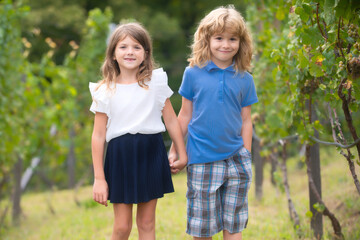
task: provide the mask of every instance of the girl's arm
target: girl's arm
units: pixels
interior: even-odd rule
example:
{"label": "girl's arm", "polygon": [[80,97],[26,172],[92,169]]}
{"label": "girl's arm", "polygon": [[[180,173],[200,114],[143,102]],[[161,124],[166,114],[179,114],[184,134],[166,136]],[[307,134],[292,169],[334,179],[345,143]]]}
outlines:
{"label": "girl's arm", "polygon": [[252,137],[252,131],[253,129],[251,117],[251,105],[243,108],[242,107],[241,114],[242,119],[243,123],[242,124],[241,135],[243,139],[244,143],[244,146],[250,153],[251,151]]}
{"label": "girl's arm", "polygon": [[183,169],[186,166],[187,162],[187,158],[184,141],[184,138],[182,134],[181,128],[169,99],[167,99],[165,103],[165,105],[162,111],[164,122],[168,132],[174,144],[176,150],[179,154],[179,160],[175,162],[168,161],[170,162],[171,170],[172,173],[176,173]]}
{"label": "girl's arm", "polygon": [[105,113],[96,112],[95,116],[94,125],[92,136],[92,154],[94,173],[93,197],[95,201],[107,207],[108,190],[108,186],[106,181],[104,172],[103,167],[103,161],[104,149],[106,133],[106,126],[108,118]]}
{"label": "girl's arm", "polygon": [[[182,97],[182,105],[180,111],[178,115],[178,119],[182,132],[183,136],[185,137],[188,131],[188,125],[192,117],[192,113],[193,109],[192,101],[189,100],[184,97]],[[176,148],[175,150],[173,143],[170,148],[169,155],[169,159],[172,161],[176,161],[177,159],[177,155]]]}

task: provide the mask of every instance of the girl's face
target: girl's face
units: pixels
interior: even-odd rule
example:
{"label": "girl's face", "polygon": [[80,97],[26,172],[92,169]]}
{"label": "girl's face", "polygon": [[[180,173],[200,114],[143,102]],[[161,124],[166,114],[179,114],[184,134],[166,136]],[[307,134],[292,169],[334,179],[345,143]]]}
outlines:
{"label": "girl's face", "polygon": [[239,44],[240,42],[239,37],[229,32],[225,31],[226,32],[220,33],[214,34],[214,35],[210,37],[210,44],[211,60],[219,67],[223,69],[227,68],[231,65],[233,61],[233,57],[235,56],[239,49]]}
{"label": "girl's face", "polygon": [[115,48],[114,55],[114,60],[116,60],[119,66],[120,70],[121,71],[138,70],[140,64],[144,61],[145,57],[145,51],[141,44],[134,39],[129,36],[126,36],[126,37],[118,42]]}

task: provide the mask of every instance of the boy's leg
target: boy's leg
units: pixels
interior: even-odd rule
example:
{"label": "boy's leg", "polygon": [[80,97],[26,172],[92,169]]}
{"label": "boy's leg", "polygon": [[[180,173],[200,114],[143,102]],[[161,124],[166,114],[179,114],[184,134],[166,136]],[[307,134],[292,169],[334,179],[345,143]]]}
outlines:
{"label": "boy's leg", "polygon": [[115,203],[113,204],[114,214],[114,223],[112,235],[111,240],[127,240],[130,234],[132,226],[132,204]]}
{"label": "boy's leg", "polygon": [[[224,237],[230,237],[227,239],[242,239],[240,238],[235,238],[241,236],[241,233],[247,224],[248,218],[248,191],[250,187],[252,177],[251,160],[251,154],[243,147],[238,153],[226,160],[227,166],[227,180],[222,188],[222,201],[224,225],[224,228],[227,232],[224,231]],[[239,236],[233,234],[237,233]]]}
{"label": "boy's leg", "polygon": [[139,239],[144,240],[155,240],[155,213],[157,201],[157,199],[154,199],[144,203],[139,203],[137,206],[137,214],[136,219],[139,235]]}
{"label": "boy's leg", "polygon": [[219,161],[215,162],[189,165],[187,168],[187,183],[188,187],[187,194],[187,228],[186,233],[194,237],[194,239],[203,239],[210,240],[212,236],[223,229],[222,218],[221,200],[219,188],[224,183],[225,167],[225,161]]}
{"label": "boy's leg", "polygon": [[242,234],[241,232],[237,233],[233,233],[233,234],[230,233],[226,230],[224,230],[223,233],[223,239],[226,240],[242,240]]}

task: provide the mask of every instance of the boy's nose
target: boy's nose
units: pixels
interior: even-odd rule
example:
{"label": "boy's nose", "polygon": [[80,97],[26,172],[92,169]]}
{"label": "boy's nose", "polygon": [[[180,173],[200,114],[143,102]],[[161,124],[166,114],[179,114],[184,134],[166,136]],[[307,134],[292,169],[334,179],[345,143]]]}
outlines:
{"label": "boy's nose", "polygon": [[230,46],[229,40],[228,42],[226,39],[223,43],[223,47],[225,48],[229,48]]}

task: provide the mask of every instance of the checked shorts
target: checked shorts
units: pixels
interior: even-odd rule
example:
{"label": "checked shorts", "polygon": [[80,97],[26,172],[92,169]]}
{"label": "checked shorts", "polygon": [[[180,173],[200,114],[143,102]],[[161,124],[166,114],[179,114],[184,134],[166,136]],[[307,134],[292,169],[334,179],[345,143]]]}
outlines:
{"label": "checked shorts", "polygon": [[251,153],[243,146],[238,153],[227,159],[214,162],[199,164],[192,164],[187,167],[188,186],[187,197],[187,233],[195,237],[209,237],[223,230],[226,230],[231,233],[236,233],[240,232],[246,227],[248,219],[248,192],[252,178],[251,157]]}

